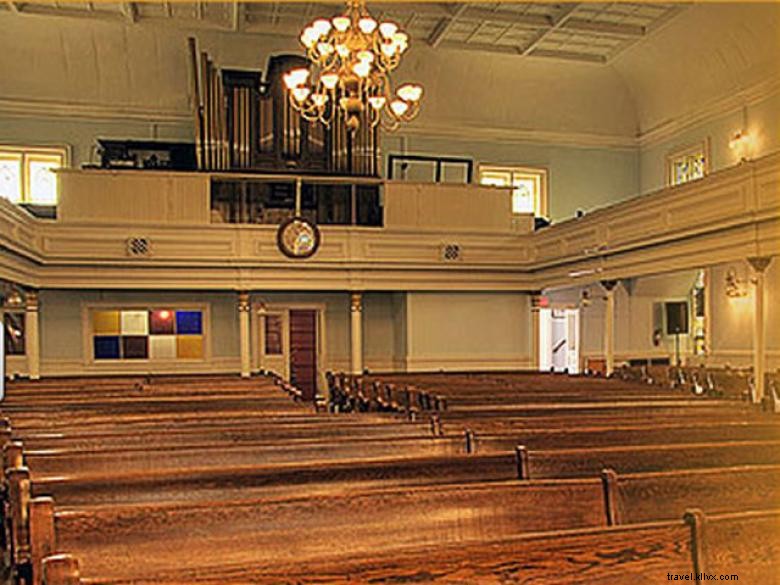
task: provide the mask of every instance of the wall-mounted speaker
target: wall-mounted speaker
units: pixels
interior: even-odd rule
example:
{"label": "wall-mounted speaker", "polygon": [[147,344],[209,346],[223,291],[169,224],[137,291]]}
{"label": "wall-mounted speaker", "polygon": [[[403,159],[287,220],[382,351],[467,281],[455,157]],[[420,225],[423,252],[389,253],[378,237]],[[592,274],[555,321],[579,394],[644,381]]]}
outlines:
{"label": "wall-mounted speaker", "polygon": [[679,302],[665,302],[666,324],[666,335],[685,334],[689,333],[688,303],[684,301]]}

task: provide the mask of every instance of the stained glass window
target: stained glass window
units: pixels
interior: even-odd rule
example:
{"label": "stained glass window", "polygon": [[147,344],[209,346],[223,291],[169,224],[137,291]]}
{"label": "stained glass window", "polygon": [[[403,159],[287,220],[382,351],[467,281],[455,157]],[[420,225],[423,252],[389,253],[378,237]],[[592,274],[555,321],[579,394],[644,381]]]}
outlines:
{"label": "stained glass window", "polygon": [[707,144],[707,140],[682,150],[670,154],[667,159],[668,171],[668,185],[673,186],[681,184],[704,177],[708,171]]}
{"label": "stained glass window", "polygon": [[62,148],[38,147],[19,147],[1,146],[0,151],[0,196],[10,200],[15,203],[30,203],[44,205],[56,205],[58,197],[58,186],[54,170],[65,166],[66,158],[66,151]]}
{"label": "stained glass window", "polygon": [[93,343],[94,360],[153,360],[204,359],[203,314],[201,310],[177,310],[169,308],[155,308],[153,309],[95,310],[91,313],[91,324]]}
{"label": "stained glass window", "polygon": [[512,188],[512,213],[531,213],[537,216],[546,217],[548,207],[547,180],[547,169],[519,167],[495,167],[482,165],[480,169],[480,184],[501,187]]}

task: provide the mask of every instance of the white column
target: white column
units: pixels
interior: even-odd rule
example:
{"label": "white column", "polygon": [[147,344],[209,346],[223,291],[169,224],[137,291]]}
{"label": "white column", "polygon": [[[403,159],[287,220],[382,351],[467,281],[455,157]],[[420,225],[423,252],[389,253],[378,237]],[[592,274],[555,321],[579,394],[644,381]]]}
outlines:
{"label": "white column", "polygon": [[351,336],[351,374],[361,374],[363,370],[362,324],[362,293],[358,292],[351,293],[350,308]]}
{"label": "white column", "polygon": [[31,379],[36,380],[40,378],[40,351],[39,328],[39,310],[38,293],[30,291],[26,293],[25,314],[25,349],[27,360],[28,374]]}
{"label": "white column", "polygon": [[532,337],[531,341],[532,353],[532,367],[534,371],[539,371],[540,367],[540,310],[541,292],[535,292],[531,294],[531,333]]}
{"label": "white column", "polygon": [[616,280],[605,280],[600,282],[605,291],[606,299],[604,331],[604,351],[606,366],[606,376],[611,376],[614,371],[614,339],[615,317],[615,299],[614,295],[617,282]]}
{"label": "white column", "polygon": [[773,257],[751,257],[747,259],[753,269],[754,275],[752,281],[754,285],[753,353],[753,368],[755,383],[755,392],[752,400],[757,403],[761,402],[765,394],[765,357],[766,353],[764,297],[765,293],[765,272]]}
{"label": "white column", "polygon": [[250,320],[250,303],[249,294],[245,292],[239,293],[238,306],[239,318],[240,342],[241,377],[250,377],[251,373]]}

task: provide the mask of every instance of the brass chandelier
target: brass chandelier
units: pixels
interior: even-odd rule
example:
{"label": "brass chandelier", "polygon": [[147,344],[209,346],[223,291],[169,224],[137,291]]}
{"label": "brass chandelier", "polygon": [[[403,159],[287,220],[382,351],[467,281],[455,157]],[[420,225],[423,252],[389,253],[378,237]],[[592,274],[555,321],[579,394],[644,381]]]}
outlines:
{"label": "brass chandelier", "polygon": [[360,126],[363,113],[373,128],[382,125],[384,129],[395,130],[401,123],[410,121],[418,115],[423,89],[419,84],[406,83],[397,88],[394,93],[389,74],[396,69],[409,45],[409,36],[394,23],[389,21],[378,23],[367,11],[364,0],[348,0],[346,13],[328,20],[323,18],[317,19],[304,29],[299,38],[315,71],[305,68],[293,69],[283,76],[291,105],[308,121],[318,121],[329,127],[335,118],[337,107],[343,111],[347,128],[355,132]]}

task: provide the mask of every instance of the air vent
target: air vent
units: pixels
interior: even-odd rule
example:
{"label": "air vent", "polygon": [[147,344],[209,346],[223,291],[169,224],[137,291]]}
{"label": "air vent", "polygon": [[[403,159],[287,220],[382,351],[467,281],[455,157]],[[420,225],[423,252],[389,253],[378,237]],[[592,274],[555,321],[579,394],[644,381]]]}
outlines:
{"label": "air vent", "polygon": [[447,262],[460,261],[462,258],[462,253],[461,248],[459,244],[445,244],[442,248],[442,260]]}
{"label": "air vent", "polygon": [[132,237],[127,239],[126,243],[127,249],[127,254],[132,257],[145,257],[151,255],[151,244],[149,238],[145,237]]}

